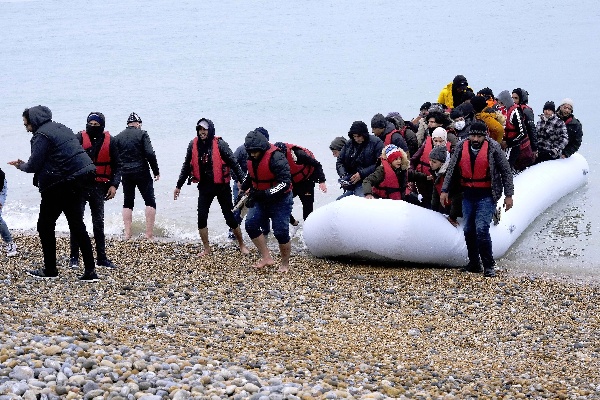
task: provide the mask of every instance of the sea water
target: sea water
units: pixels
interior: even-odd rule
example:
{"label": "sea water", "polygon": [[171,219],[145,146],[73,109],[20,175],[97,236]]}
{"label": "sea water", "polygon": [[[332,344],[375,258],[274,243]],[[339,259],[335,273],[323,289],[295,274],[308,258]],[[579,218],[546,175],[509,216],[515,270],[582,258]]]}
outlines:
{"label": "sea water", "polygon": [[[576,115],[584,126],[584,141],[580,151],[590,163],[589,184],[558,202],[532,224],[502,261],[514,269],[600,274],[598,244],[600,212],[596,206],[599,192],[596,122],[600,59],[598,18],[600,11],[595,0],[552,4],[539,0],[514,3],[354,1],[248,2],[228,0],[203,2],[158,0],[139,2],[127,0],[80,3],[65,1],[0,1],[0,162],[9,182],[9,196],[2,215],[12,229],[35,230],[40,195],[31,184],[31,176],[4,164],[10,160],[28,158],[30,134],[23,129],[21,114],[25,107],[42,104],[52,108],[54,119],[78,131],[84,128],[87,113],[101,110],[106,116],[106,128],[115,135],[124,128],[127,117],[132,110],[140,115],[154,145],[160,168],[160,180],[155,183],[157,202],[157,235],[176,240],[197,240],[197,194],[195,186],[184,186],[179,200],[173,201],[173,192],[189,141],[194,137],[196,120],[206,116],[233,150],[242,143],[247,132],[261,125],[270,131],[271,142],[282,141],[302,145],[312,150],[324,167],[328,186],[327,194],[315,192],[315,208],[333,201],[341,193],[328,145],[335,136],[345,136],[354,120],[369,122],[373,114],[397,111],[406,119],[415,117],[422,102],[435,101],[440,90],[458,74],[464,74],[475,91],[487,86],[495,92],[522,87],[530,92],[530,104],[538,115],[545,101],[572,97]],[[106,233],[114,235],[122,234],[122,189],[113,200],[106,202]],[[226,241],[227,229],[216,200],[209,215],[210,237],[215,242]],[[143,203],[138,193],[134,213],[135,232],[143,231]],[[56,230],[68,231],[65,218],[60,217]],[[296,204],[293,215],[301,217],[301,207]],[[91,233],[89,210],[85,220]]]}

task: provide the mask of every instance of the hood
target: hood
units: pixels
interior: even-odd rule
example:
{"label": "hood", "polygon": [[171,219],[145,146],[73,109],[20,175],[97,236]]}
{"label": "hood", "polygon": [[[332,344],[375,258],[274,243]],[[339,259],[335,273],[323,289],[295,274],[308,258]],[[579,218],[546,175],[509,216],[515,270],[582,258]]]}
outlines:
{"label": "hood", "polygon": [[497,99],[504,104],[504,105],[507,109],[513,106],[514,102],[508,90],[504,90],[498,94]]}
{"label": "hood", "polygon": [[517,88],[513,90],[513,93],[516,93],[519,97],[520,104],[527,104],[528,102],[528,93],[525,89],[519,88]]}
{"label": "hood", "polygon": [[29,108],[29,121],[32,126],[34,132],[36,132],[40,126],[52,120],[52,113],[50,109],[45,106],[40,105]]}
{"label": "hood", "polygon": [[386,120],[386,125],[384,133],[382,136],[384,136],[397,129],[395,124],[391,122]]}
{"label": "hood", "polygon": [[206,121],[208,124],[208,135],[207,140],[212,140],[215,136],[215,130],[214,125],[212,121],[206,118],[201,118],[197,123],[197,127],[202,121]]}
{"label": "hood", "polygon": [[267,151],[271,145],[263,134],[254,130],[255,131],[250,131],[247,135],[245,139],[244,146],[248,153],[253,150]]}

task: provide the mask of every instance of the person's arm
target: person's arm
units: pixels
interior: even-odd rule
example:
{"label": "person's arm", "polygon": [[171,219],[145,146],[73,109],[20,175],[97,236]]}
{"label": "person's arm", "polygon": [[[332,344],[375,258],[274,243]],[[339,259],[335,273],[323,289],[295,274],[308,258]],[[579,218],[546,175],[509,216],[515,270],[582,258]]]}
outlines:
{"label": "person's arm", "polygon": [[157,158],[155,153],[149,136],[147,132],[143,130],[143,136],[142,136],[144,152],[147,161],[151,169],[155,179],[160,176],[159,167],[157,162]]}
{"label": "person's arm", "polygon": [[289,164],[284,154],[276,150],[272,155],[270,161],[270,166],[271,170],[275,176],[275,186],[269,189],[262,191],[258,191],[257,198],[258,201],[263,195],[259,192],[264,192],[264,196],[264,198],[269,199],[282,195],[287,192],[291,185],[291,174]]}
{"label": "person's arm", "polygon": [[384,147],[384,143],[379,138],[375,138],[374,142],[372,145],[372,153],[366,154],[365,161],[369,164],[357,169],[361,180],[369,175],[374,172],[377,166],[377,163],[381,156]]}
{"label": "person's arm", "polygon": [[322,166],[320,162],[306,153],[306,152],[301,149],[297,148],[292,148],[292,152],[296,155],[297,163],[299,164],[313,166],[314,170],[310,178],[314,181],[318,183],[322,183],[326,181]]}
{"label": "person's arm", "polygon": [[122,174],[120,168],[119,158],[119,154],[116,143],[112,136],[109,147],[110,163],[112,173],[112,177],[110,181],[110,186],[115,188],[115,192],[117,190],[121,182],[122,178]]}
{"label": "person's arm", "polygon": [[176,189],[181,189],[188,177],[190,176],[192,167],[191,166],[192,149],[193,143],[193,139],[189,144],[186,151],[186,155],[183,163],[181,169],[176,185]]}
{"label": "person's arm", "polygon": [[366,177],[364,179],[362,183],[363,192],[365,197],[372,196],[372,187],[380,184],[384,179],[385,174],[383,165],[379,165],[375,170],[375,171]]}
{"label": "person's arm", "polygon": [[37,134],[32,138],[31,147],[31,154],[27,162],[23,162],[21,159],[14,162],[9,163],[24,172],[31,173],[39,173],[45,164],[50,144],[50,140],[43,134]]}
{"label": "person's arm", "polygon": [[241,180],[244,178],[244,174],[237,160],[229,146],[223,139],[219,139],[218,144],[219,151],[223,160],[229,167],[232,171],[234,176]]}
{"label": "person's arm", "polygon": [[571,124],[571,130],[567,125],[568,137],[569,135],[568,143],[563,151],[564,157],[569,157],[577,152],[581,145],[582,141],[583,132],[582,131],[582,126],[580,122],[575,123],[577,124]]}

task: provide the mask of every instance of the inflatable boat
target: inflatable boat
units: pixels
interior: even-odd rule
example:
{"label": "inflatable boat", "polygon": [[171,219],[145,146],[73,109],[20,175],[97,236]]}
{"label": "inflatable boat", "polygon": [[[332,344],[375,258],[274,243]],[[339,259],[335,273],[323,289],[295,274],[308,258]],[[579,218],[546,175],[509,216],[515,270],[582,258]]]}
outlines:
{"label": "inflatable boat", "polygon": [[[379,261],[400,261],[408,263],[433,264],[443,266],[461,266],[467,264],[467,252],[461,223],[457,228],[448,223],[445,215],[402,201],[385,199],[368,199],[350,196],[318,208],[304,222],[303,239],[308,249],[314,256],[324,258],[342,258]],[[564,196],[586,184],[589,167],[585,158],[577,153],[568,158],[544,162],[531,167],[514,177],[515,192],[513,197],[514,205],[509,211],[502,211],[499,223],[491,226],[490,232],[493,244],[494,259],[501,258],[527,227],[544,211]],[[497,204],[503,204],[503,197]]]}

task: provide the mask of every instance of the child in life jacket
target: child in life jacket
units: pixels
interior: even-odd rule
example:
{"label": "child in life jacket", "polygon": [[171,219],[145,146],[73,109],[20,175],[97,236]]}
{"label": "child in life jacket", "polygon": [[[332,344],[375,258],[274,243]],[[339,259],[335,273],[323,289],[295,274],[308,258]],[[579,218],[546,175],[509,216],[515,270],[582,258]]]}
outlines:
{"label": "child in life jacket", "polygon": [[440,196],[447,169],[450,159],[449,153],[444,146],[437,146],[432,149],[429,156],[431,174],[433,177],[433,185],[432,202],[431,206],[432,210],[448,215],[447,219],[453,226],[457,227],[458,223],[457,218],[462,216],[462,192],[457,190],[457,194],[450,198],[448,203],[442,204],[440,201]]}
{"label": "child in life jacket", "polygon": [[364,193],[366,199],[381,198],[385,198],[397,200],[403,199],[406,188],[407,175],[407,171],[409,167],[409,160],[405,151],[391,144],[382,149],[381,164],[377,167],[375,171],[364,179],[362,184]]}

